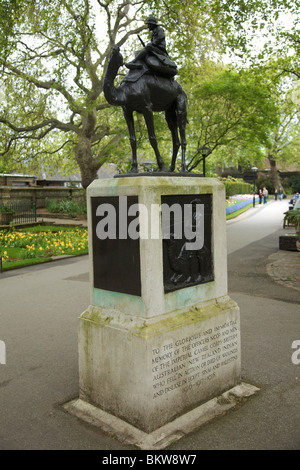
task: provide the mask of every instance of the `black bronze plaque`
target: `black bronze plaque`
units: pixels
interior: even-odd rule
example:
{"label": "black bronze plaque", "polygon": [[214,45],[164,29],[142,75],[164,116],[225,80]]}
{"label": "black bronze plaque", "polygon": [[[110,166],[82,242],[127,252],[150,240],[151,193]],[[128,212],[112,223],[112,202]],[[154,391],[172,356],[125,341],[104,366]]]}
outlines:
{"label": "black bronze plaque", "polygon": [[[138,203],[138,196],[120,197],[112,197],[91,197],[92,217],[92,234],[93,256],[94,282],[94,287],[111,291],[139,296],[141,295],[140,261],[139,238],[134,236],[128,236],[128,229],[131,223],[137,228],[138,222],[138,215],[128,215],[128,211],[131,206]],[[134,235],[137,232],[132,229]]]}
{"label": "black bronze plaque", "polygon": [[212,195],[206,194],[204,195],[180,195],[162,196],[161,200],[162,204],[163,260],[163,264],[164,292],[169,292],[188,287],[212,281],[214,278],[211,239],[212,205]]}

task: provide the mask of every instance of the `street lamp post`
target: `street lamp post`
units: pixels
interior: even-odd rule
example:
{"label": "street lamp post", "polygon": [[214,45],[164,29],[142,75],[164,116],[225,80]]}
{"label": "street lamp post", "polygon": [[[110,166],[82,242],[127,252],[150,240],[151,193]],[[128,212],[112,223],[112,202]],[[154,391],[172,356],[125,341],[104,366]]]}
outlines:
{"label": "street lamp post", "polygon": [[201,153],[203,162],[203,175],[205,178],[205,161],[206,157],[210,154],[211,150],[208,146],[207,148],[205,145],[200,147],[199,146],[198,151]]}
{"label": "street lamp post", "polygon": [[253,202],[253,207],[255,207],[255,202],[256,186],[256,176],[258,169],[257,167],[252,167],[251,170],[253,171],[254,175],[254,187]]}

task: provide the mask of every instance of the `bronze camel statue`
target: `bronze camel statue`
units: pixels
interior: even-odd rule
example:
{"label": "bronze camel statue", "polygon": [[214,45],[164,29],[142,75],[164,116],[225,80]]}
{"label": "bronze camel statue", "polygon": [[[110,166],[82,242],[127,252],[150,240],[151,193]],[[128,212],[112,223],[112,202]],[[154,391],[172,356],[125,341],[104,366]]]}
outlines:
{"label": "bronze camel statue", "polygon": [[[126,77],[122,81],[118,87],[114,87],[114,80],[117,75],[119,68],[124,64],[122,55],[118,46],[114,46],[109,61],[107,70],[104,81],[104,95],[109,104],[117,106],[122,106],[125,119],[128,127],[132,152],[132,163],[131,172],[137,173],[138,169],[136,147],[136,139],[133,115],[134,111],[143,114],[147,127],[150,143],[154,150],[156,156],[158,167],[160,172],[166,171],[166,169],[158,148],[154,127],[153,116],[153,112],[164,111],[166,120],[172,135],[173,147],[172,159],[169,171],[173,173],[179,148],[181,145],[181,167],[180,172],[186,172],[185,154],[186,150],[186,142],[185,131],[187,120],[187,97],[182,87],[178,82],[171,78],[153,73],[145,62],[141,63],[141,67],[136,70],[130,70]],[[181,142],[178,135],[179,130]]]}

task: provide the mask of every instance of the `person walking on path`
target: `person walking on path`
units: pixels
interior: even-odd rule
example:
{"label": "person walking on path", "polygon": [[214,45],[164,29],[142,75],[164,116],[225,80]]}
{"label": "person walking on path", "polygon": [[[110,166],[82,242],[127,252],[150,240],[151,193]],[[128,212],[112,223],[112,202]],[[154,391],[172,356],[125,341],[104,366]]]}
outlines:
{"label": "person walking on path", "polygon": [[283,191],[282,187],[280,187],[278,192],[279,196],[279,200],[281,201],[283,196]]}
{"label": "person walking on path", "polygon": [[259,197],[259,204],[261,204],[262,203],[263,195],[262,189],[259,189],[259,195],[258,193]]}
{"label": "person walking on path", "polygon": [[266,204],[268,199],[268,191],[265,186],[263,189],[263,192],[264,204]]}

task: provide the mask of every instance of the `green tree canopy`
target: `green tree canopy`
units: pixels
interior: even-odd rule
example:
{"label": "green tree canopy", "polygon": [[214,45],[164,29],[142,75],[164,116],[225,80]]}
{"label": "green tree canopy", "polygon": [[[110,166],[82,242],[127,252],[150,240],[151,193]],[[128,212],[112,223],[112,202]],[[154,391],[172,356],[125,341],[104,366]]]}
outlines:
{"label": "green tree canopy", "polygon": [[282,183],[279,178],[277,167],[278,164],[283,167],[293,164],[298,164],[300,167],[300,141],[299,114],[297,109],[291,98],[291,93],[283,93],[278,96],[278,122],[270,134],[270,138],[269,145],[265,148],[265,153],[270,165],[273,184],[274,188],[279,187]]}
{"label": "green tree canopy", "polygon": [[201,84],[194,86],[191,94],[189,115],[190,129],[189,139],[191,143],[189,150],[189,169],[196,168],[202,160],[201,147],[206,146],[211,149],[212,155],[218,150],[219,157],[236,164],[241,163],[242,153],[246,155],[252,152],[252,160],[257,160],[261,148],[268,145],[271,131],[277,122],[277,107],[267,84],[259,77],[251,72],[239,72],[224,69]]}
{"label": "green tree canopy", "polygon": [[[180,72],[179,81],[189,84],[186,79],[189,72],[209,59],[213,60],[230,45],[238,53],[247,43],[245,23],[250,21],[254,29],[260,28],[257,18],[261,15],[264,20],[269,20],[268,14],[276,15],[282,8],[294,12],[298,2],[223,0],[166,0],[162,2],[154,0],[35,0],[1,0],[0,5],[0,66],[0,85],[6,96],[0,102],[0,155],[2,159],[14,160],[19,164],[37,166],[46,159],[52,165],[60,165],[64,159],[75,163],[80,170],[84,188],[96,177],[98,168],[106,161],[124,156],[130,150],[124,120],[119,111],[110,107],[103,97],[103,81],[112,47],[116,44],[120,46],[125,60],[132,56],[134,50],[140,47],[136,34],[142,34],[147,43],[144,19],[153,12],[166,30],[169,54],[179,64]],[[188,85],[190,97],[189,120],[197,120],[197,99],[205,98],[200,89]],[[211,97],[220,102],[221,91],[215,85],[215,90],[207,90]],[[195,147],[202,138],[193,130],[190,134],[190,142]],[[236,106],[241,112],[242,102],[231,91]],[[201,68],[202,77],[210,81],[209,71]],[[259,117],[252,115],[253,126],[258,126]],[[227,146],[231,138],[227,132],[227,139],[222,140]],[[214,112],[206,100],[207,112]],[[244,97],[254,105],[260,104],[250,100],[250,95]],[[219,120],[220,129],[226,122]],[[191,73],[189,79],[194,83]],[[218,118],[215,111],[213,119]],[[225,101],[222,106],[226,109]]]}

